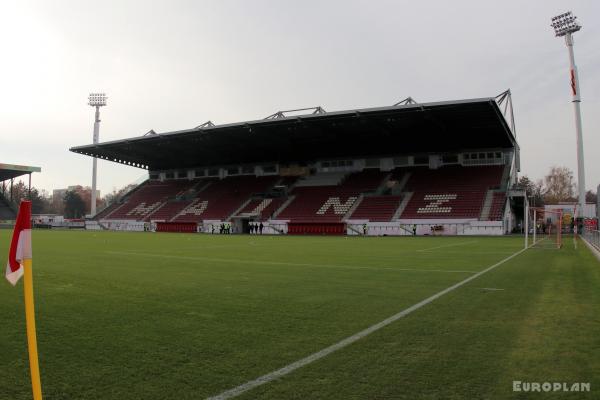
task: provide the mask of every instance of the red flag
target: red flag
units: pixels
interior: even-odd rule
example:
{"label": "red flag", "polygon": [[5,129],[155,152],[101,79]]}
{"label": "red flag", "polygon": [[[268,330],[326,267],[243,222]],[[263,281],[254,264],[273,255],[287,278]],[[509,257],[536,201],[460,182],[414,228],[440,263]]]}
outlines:
{"label": "red flag", "polygon": [[19,210],[13,233],[5,275],[7,280],[14,286],[22,276],[24,271],[23,260],[32,258],[31,237],[31,201],[22,201]]}

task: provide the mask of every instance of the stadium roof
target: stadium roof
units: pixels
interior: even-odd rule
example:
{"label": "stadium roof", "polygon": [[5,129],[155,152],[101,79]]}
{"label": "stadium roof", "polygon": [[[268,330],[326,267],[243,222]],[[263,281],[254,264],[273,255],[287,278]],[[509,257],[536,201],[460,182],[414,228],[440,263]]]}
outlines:
{"label": "stadium roof", "polygon": [[27,166],[18,165],[4,164],[0,163],[0,182],[17,177],[23,175],[30,174],[34,172],[41,172],[41,167]]}
{"label": "stadium roof", "polygon": [[153,130],[144,136],[70,148],[74,152],[151,170],[159,170],[210,166],[277,162],[282,163],[307,162],[319,159],[351,157],[378,157],[422,153],[452,152],[478,149],[517,148],[516,140],[495,98],[475,99],[415,104],[411,103],[386,107],[330,112],[325,112],[319,108],[314,114],[284,117],[280,112],[266,119],[220,125],[207,123],[192,129],[157,134]]}

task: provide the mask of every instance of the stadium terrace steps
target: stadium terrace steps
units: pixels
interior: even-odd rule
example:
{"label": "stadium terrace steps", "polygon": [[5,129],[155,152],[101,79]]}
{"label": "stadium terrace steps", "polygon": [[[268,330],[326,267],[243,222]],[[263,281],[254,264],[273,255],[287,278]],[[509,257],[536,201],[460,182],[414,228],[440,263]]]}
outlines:
{"label": "stadium terrace steps", "polygon": [[[391,173],[373,169],[366,169],[360,172],[315,174],[321,178],[299,180],[295,177],[265,176],[234,176],[219,180],[212,178],[190,180],[146,181],[124,198],[123,203],[112,205],[97,215],[101,218],[145,221],[158,220],[173,222],[200,222],[204,220],[226,220],[235,215],[253,217],[263,221],[270,218],[288,220],[293,223],[339,223],[347,219],[364,219],[372,221],[389,221],[400,218],[414,219],[463,218],[498,220],[502,215],[507,193],[499,191],[506,170],[504,166],[479,166],[475,167],[447,166],[432,170],[426,167],[398,168]],[[295,182],[299,183],[291,189],[288,197],[269,197],[274,185],[290,187]],[[390,179],[398,181],[392,189],[392,195],[381,193],[389,192],[387,183]],[[326,185],[322,183],[337,181],[337,185]],[[315,186],[306,186],[312,182]]]}
{"label": "stadium terrace steps", "polygon": [[491,205],[489,214],[487,219],[494,221],[502,220],[504,212],[504,208],[506,203],[506,192],[494,192],[493,195],[492,205]]}
{"label": "stadium terrace steps", "polygon": [[364,194],[361,193],[357,199],[354,203],[346,213],[342,219],[344,221],[348,220],[355,211],[359,206],[362,202],[364,198]]}
{"label": "stadium terrace steps", "polygon": [[194,197],[196,197],[202,192],[215,182],[215,180],[210,178],[204,180],[200,180],[197,184],[193,186],[190,190],[194,192]]}
{"label": "stadium terrace steps", "polygon": [[249,198],[231,213],[228,216],[225,220],[229,220],[233,217],[237,215],[251,202],[252,202],[252,198]]}
{"label": "stadium terrace steps", "polygon": [[398,181],[397,185],[393,188],[395,192],[401,193],[406,185],[411,175],[411,174],[410,170],[409,172],[405,172],[402,176]]}
{"label": "stadium terrace steps", "polygon": [[111,216],[115,213],[121,208],[125,206],[127,204],[124,202],[122,203],[114,203],[113,205],[114,207],[101,217],[97,218],[98,220],[103,219],[111,219]]}
{"label": "stadium terrace steps", "polygon": [[403,197],[398,208],[396,209],[392,219],[393,220],[399,219],[407,205],[410,201],[412,199],[413,193],[414,192],[406,192],[402,193],[402,197]]}
{"label": "stadium terrace steps", "polygon": [[158,208],[157,208],[151,213],[146,216],[144,220],[147,221],[163,221],[168,222],[176,215],[185,208],[193,201],[190,200],[170,201],[164,203]]}
{"label": "stadium terrace steps", "polygon": [[379,185],[375,190],[375,194],[378,195],[383,195],[389,189],[388,184],[393,175],[392,173],[387,173],[383,178]]}
{"label": "stadium terrace steps", "polygon": [[177,222],[199,222],[203,220],[225,220],[237,210],[253,195],[266,192],[279,180],[279,176],[264,176],[260,177],[252,176],[238,176],[234,177],[230,177],[214,182],[197,195],[196,199],[186,208],[179,213],[172,221]]}
{"label": "stadium terrace steps", "polygon": [[340,186],[319,186],[315,187],[296,187],[292,193],[297,197],[278,215],[278,219],[285,219],[297,222],[340,222],[346,213],[357,199],[358,195],[355,191],[348,192],[340,189]]}
{"label": "stadium terrace steps", "polygon": [[175,215],[170,221],[173,222],[185,222],[194,220],[199,221],[201,220],[202,213],[207,209],[208,201],[196,198],[190,202],[187,206]]}
{"label": "stadium terrace steps", "polygon": [[163,182],[155,181],[146,181],[136,190],[129,195],[123,204],[103,219],[143,220],[150,214],[157,210],[166,201],[175,197],[197,183],[197,181],[181,180],[171,180]]}
{"label": "stadium terrace steps", "polygon": [[485,196],[485,197],[481,213],[479,219],[483,221],[488,220],[490,213],[492,202],[494,195],[494,191],[492,190],[488,190]]}
{"label": "stadium terrace steps", "polygon": [[145,221],[150,221],[150,218],[163,208],[164,206],[168,204],[168,202],[162,202],[158,203],[154,203],[149,209],[152,211],[147,212],[145,216],[142,220]]}
{"label": "stadium terrace steps", "polygon": [[285,201],[284,203],[279,206],[272,215],[271,217],[272,219],[277,218],[278,218],[280,213],[288,207],[288,205],[294,201],[296,197],[295,195],[290,195]]}
{"label": "stadium terrace steps", "polygon": [[263,221],[269,218],[275,214],[276,210],[280,208],[288,199],[284,197],[278,198],[265,198],[253,199],[246,204],[237,215],[243,216],[247,216],[258,217],[259,220]]}
{"label": "stadium terrace steps", "polygon": [[97,221],[101,219],[104,219],[111,213],[123,204],[116,203],[116,202],[109,205],[96,214],[92,219]]}
{"label": "stadium terrace steps", "polygon": [[[146,186],[151,181],[147,179],[139,184],[131,188],[125,193],[120,196],[113,204],[103,210],[99,213],[93,218],[94,220],[107,219],[111,219],[112,214],[124,206],[127,202],[137,191]],[[104,212],[106,209],[106,213]]]}
{"label": "stadium terrace steps", "polygon": [[403,198],[402,196],[393,196],[368,196],[363,198],[363,200],[352,214],[350,219],[365,219],[374,222],[384,222],[391,221],[400,205]]}
{"label": "stadium terrace steps", "polygon": [[401,215],[403,219],[459,218],[467,218],[480,219],[485,196],[490,187],[500,187],[504,166],[483,166],[471,167],[447,166],[438,169],[416,168],[412,170],[412,174],[406,185],[407,190],[415,192]]}
{"label": "stadium terrace steps", "polygon": [[253,198],[255,199],[250,199],[238,213],[238,215],[244,215],[251,216],[262,213],[260,212],[271,203],[273,199]]}
{"label": "stadium terrace steps", "polygon": [[369,169],[350,174],[340,185],[316,186],[303,186],[297,185],[291,193],[297,197],[277,215],[277,219],[286,219],[292,222],[318,222],[323,223],[340,222],[352,207],[363,192],[375,192],[387,173],[373,169]]}

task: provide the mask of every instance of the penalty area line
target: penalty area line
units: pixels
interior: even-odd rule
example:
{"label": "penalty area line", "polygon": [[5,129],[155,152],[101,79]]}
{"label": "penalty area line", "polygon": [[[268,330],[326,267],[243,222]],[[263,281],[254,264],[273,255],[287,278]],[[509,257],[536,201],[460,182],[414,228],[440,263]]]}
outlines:
{"label": "penalty area line", "polygon": [[308,356],[281,368],[238,386],[206,399],[207,400],[227,400],[238,396],[252,389],[280,378],[298,369],[325,357],[338,350],[342,349],[359,340],[375,332],[415,311],[486,273],[503,264],[524,252],[527,248],[524,248],[479,272],[435,294],[409,307],[390,317],[367,328],[332,345]]}

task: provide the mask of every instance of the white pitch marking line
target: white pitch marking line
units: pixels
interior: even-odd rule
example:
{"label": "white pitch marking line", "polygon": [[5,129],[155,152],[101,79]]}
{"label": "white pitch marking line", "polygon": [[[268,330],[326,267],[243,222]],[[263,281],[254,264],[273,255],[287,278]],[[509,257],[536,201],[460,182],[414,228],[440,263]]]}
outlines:
{"label": "white pitch marking line", "polygon": [[498,288],[479,288],[479,289],[487,291],[502,291],[506,289]]}
{"label": "white pitch marking line", "polygon": [[470,241],[468,242],[458,243],[443,245],[429,248],[417,250],[417,252],[421,252],[433,250],[442,248],[460,246],[475,243],[479,242],[477,241]]}
{"label": "white pitch marking line", "polygon": [[247,391],[277,379],[313,362],[325,357],[330,354],[345,347],[394,322],[430,303],[442,296],[456,289],[523,253],[527,249],[521,249],[510,256],[483,270],[437,293],[390,317],[336,343],[326,348],[272,372],[233,388],[212,397],[207,398],[206,400],[226,400],[238,396]]}
{"label": "white pitch marking line", "polygon": [[474,274],[478,271],[466,270],[455,270],[433,269],[402,268],[388,267],[365,267],[359,266],[337,265],[314,264],[304,263],[296,263],[269,261],[261,261],[237,259],[214,258],[197,256],[181,256],[164,254],[131,252],[113,251],[106,251],[107,254],[124,255],[130,255],[146,257],[168,258],[201,261],[248,264],[267,265],[301,266],[308,267],[343,269],[362,270],[379,270],[402,271],[429,272],[458,273],[467,273]]}

